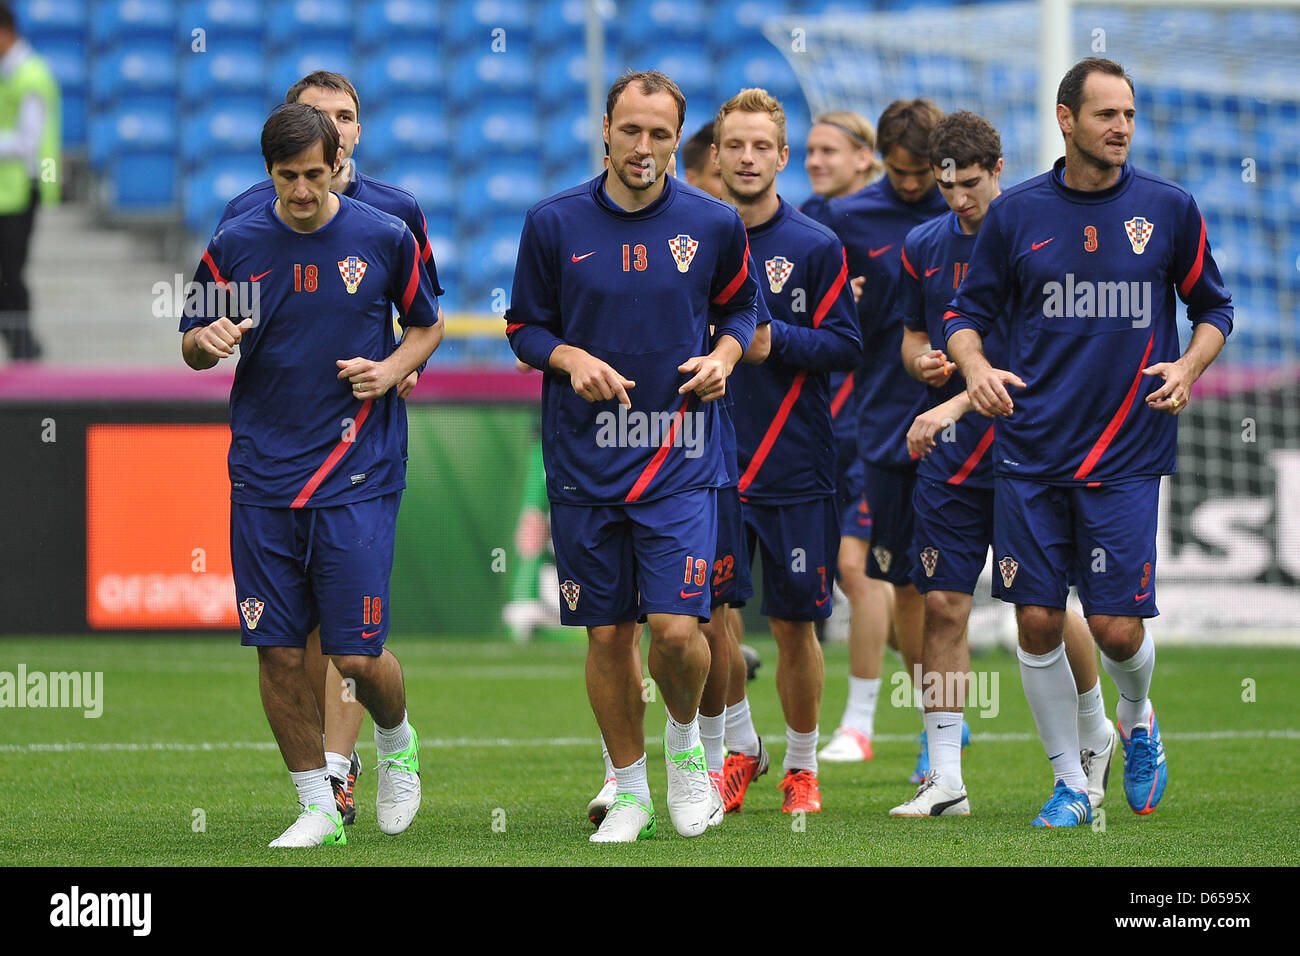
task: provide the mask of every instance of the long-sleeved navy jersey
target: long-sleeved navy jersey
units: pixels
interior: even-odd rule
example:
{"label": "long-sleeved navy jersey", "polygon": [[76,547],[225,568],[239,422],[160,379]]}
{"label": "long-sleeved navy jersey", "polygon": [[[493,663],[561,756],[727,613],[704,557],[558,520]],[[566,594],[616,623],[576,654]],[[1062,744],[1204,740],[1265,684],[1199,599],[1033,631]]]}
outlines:
{"label": "long-sleeved navy jersey", "polygon": [[912,463],[904,441],[908,427],[925,402],[925,386],[909,376],[899,360],[903,330],[893,306],[900,269],[903,239],[912,228],[948,210],[937,187],[916,203],[904,202],[885,177],[857,192],[829,201],[828,210],[829,223],[845,246],[850,276],[863,276],[867,279],[858,307],[863,349],[854,387],[858,428],[858,454],[868,462],[879,467],[899,467]]}
{"label": "long-sleeved navy jersey", "polygon": [[[605,174],[546,199],[529,209],[522,231],[506,331],[517,357],[543,372],[543,442],[550,501],[595,506],[646,501],[693,488],[724,487],[727,480],[716,403],[701,403],[695,394],[680,395],[677,390],[692,376],[676,370],[688,358],[713,351],[710,324],[748,349],[758,318],[758,278],[749,254],[743,222],[733,207],[668,176],[660,197],[644,209],[626,212],[611,201],[603,188]],[[549,358],[556,346],[573,345],[604,361],[637,385],[628,391],[630,409],[613,400],[590,403],[575,393],[568,378],[550,369]]]}
{"label": "long-sleeved navy jersey", "polygon": [[[976,236],[963,233],[954,212],[919,225],[909,232],[903,245],[902,272],[897,291],[895,310],[906,329],[927,333],[932,348],[945,349],[944,314],[968,267]],[[943,431],[937,436],[936,447],[919,462],[918,475],[934,481],[986,489],[993,486],[992,452],[995,434],[993,421],[971,411],[954,424],[948,441]],[[941,388],[928,388],[927,408],[933,408],[965,391],[967,385],[959,372],[954,372]],[[984,341],[984,351],[996,368],[1006,360],[1005,330],[995,324]]]}
{"label": "long-sleeved navy jersey", "polygon": [[1095,483],[1121,478],[1167,474],[1176,470],[1176,420],[1146,406],[1144,399],[1164,383],[1159,376],[1142,376],[1143,367],[1179,359],[1175,292],[1187,305],[1191,323],[1209,322],[1227,337],[1233,321],[1231,301],[1207,242],[1204,220],[1191,195],[1181,187],[1126,164],[1116,185],[1101,191],[1077,191],[1064,186],[1062,158],[1053,169],[1006,192],[991,204],[973,249],[968,273],[945,318],[946,337],[963,328],[986,334],[1006,310],[1010,370],[1027,383],[1024,389],[1009,388],[1015,412],[999,422],[995,473],[1054,484]]}
{"label": "long-sleeved navy jersey", "polygon": [[[255,325],[243,332],[230,400],[232,438],[228,460],[234,503],[285,508],[336,506],[385,494],[405,487],[406,437],[405,405],[392,389],[378,399],[356,400],[347,381],[338,379],[337,361],[360,357],[382,362],[397,348],[390,327],[391,308],[396,305],[405,326],[433,326],[437,321],[437,303],[412,234],[403,221],[341,195],[338,210],[330,221],[312,233],[298,233],[277,217],[271,200],[226,222],[212,237],[193,279],[204,295],[188,298],[180,332],[226,317],[238,323],[255,287]],[[221,286],[234,292],[228,299],[207,294]]]}
{"label": "long-sleeved navy jersey", "polygon": [[763,266],[763,297],[772,316],[770,357],[760,366],[738,366],[731,377],[740,472],[739,490],[746,500],[767,504],[793,503],[834,494],[837,489],[830,403],[829,372],[853,368],[859,360],[861,346],[843,246],[830,230],[804,215],[782,200],[774,217],[748,230],[751,256]]}
{"label": "long-sleeved navy jersey", "polygon": [[[363,176],[354,164],[350,183],[341,195],[361,202],[401,219],[411,230],[420,251],[421,260],[429,273],[433,293],[438,296],[446,295],[440,286],[428,236],[426,219],[413,194],[399,186],[370,177]],[[227,203],[217,228],[236,216],[276,198],[275,188],[271,180],[265,180],[247,189]]]}

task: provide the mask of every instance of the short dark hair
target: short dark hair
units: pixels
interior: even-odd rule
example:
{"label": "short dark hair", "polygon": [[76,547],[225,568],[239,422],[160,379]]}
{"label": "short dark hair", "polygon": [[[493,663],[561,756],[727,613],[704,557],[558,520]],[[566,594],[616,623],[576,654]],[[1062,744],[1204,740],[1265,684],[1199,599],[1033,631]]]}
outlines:
{"label": "short dark hair", "polygon": [[327,166],[333,168],[339,147],[339,137],[336,125],[325,112],[305,104],[294,103],[281,106],[266,121],[261,136],[261,150],[268,172],[275,163],[286,160],[303,152],[319,141],[323,147],[323,155]]}
{"label": "short dark hair", "polygon": [[6,2],[0,2],[0,29],[7,29],[17,33],[17,27],[15,15],[10,4]]}
{"label": "short dark hair", "polygon": [[928,157],[932,166],[941,167],[949,160],[959,169],[974,166],[978,166],[992,173],[1002,155],[1002,149],[999,133],[986,119],[970,111],[960,110],[942,118],[931,133],[928,144]]}
{"label": "short dark hair", "polygon": [[1123,78],[1129,85],[1131,92],[1135,92],[1133,82],[1120,64],[1112,60],[1098,57],[1090,57],[1077,62],[1062,78],[1057,90],[1056,103],[1065,105],[1072,115],[1077,117],[1082,106],[1084,85],[1088,76],[1096,72]]}
{"label": "short dark hair", "polygon": [[628,71],[618,78],[610,88],[607,95],[605,115],[611,119],[614,106],[617,100],[628,86],[634,82],[639,85],[642,93],[649,95],[661,92],[668,92],[675,101],[678,112],[678,133],[683,129],[686,107],[685,98],[678,86],[667,75],[655,70],[648,71]]}
{"label": "short dark hair", "polygon": [[320,70],[311,73],[305,76],[288,89],[285,99],[286,104],[297,103],[302,92],[310,88],[324,88],[346,93],[352,99],[359,119],[359,97],[352,83],[343,74]]}
{"label": "short dark hair", "polygon": [[681,145],[682,164],[684,168],[698,173],[703,170],[710,157],[710,150],[713,140],[714,123],[710,121],[703,126]]}
{"label": "short dark hair", "polygon": [[882,157],[887,158],[894,148],[901,147],[917,157],[927,157],[929,137],[944,113],[929,99],[918,98],[910,101],[896,100],[888,105],[877,123],[877,147]]}

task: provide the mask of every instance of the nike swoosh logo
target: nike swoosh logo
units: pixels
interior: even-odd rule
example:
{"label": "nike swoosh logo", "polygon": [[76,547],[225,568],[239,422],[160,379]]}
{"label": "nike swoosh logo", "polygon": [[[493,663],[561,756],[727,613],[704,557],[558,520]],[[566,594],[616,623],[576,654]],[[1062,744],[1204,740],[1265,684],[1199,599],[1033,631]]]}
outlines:
{"label": "nike swoosh logo", "polygon": [[947,725],[936,725],[936,729],[946,729],[956,725],[950,724]]}
{"label": "nike swoosh logo", "polygon": [[701,595],[703,592],[702,590],[688,593],[683,589],[679,593],[681,598],[687,599]]}
{"label": "nike swoosh logo", "polygon": [[816,601],[815,605],[819,607],[823,605],[830,599],[831,595],[827,594],[822,598]]}
{"label": "nike swoosh logo", "polygon": [[1150,596],[1151,592],[1147,591],[1139,594],[1135,594],[1135,601],[1141,601]]}
{"label": "nike swoosh logo", "polygon": [[1031,250],[1036,251],[1046,245],[1053,241],[1055,237],[1052,237],[1047,240],[1031,244]]}
{"label": "nike swoosh logo", "polygon": [[250,281],[257,282],[271,271],[274,269],[270,269],[258,275],[254,275],[250,273]]}
{"label": "nike swoosh logo", "polygon": [[362,631],[362,639],[368,639],[373,637],[380,633],[380,629],[377,629],[371,632]]}
{"label": "nike swoosh logo", "polygon": [[870,258],[876,258],[892,248],[892,244],[876,249],[871,249],[867,251]]}
{"label": "nike swoosh logo", "polygon": [[593,251],[580,256],[571,253],[571,261],[575,263],[582,261],[584,259],[596,254],[596,251]]}
{"label": "nike swoosh logo", "polygon": [[925,271],[925,277],[929,277],[944,267],[941,266],[939,267],[934,267]]}

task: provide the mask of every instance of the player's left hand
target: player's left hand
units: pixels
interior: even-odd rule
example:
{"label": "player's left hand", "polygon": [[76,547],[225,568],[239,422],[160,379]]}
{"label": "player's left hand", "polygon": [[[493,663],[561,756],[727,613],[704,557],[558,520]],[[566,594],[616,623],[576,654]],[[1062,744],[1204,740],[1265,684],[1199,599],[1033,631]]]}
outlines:
{"label": "player's left hand", "polygon": [[1190,392],[1195,379],[1189,370],[1179,362],[1163,362],[1144,368],[1142,374],[1149,377],[1159,375],[1164,379],[1164,384],[1145,398],[1149,408],[1176,416],[1185,410],[1190,400]]}
{"label": "player's left hand", "polygon": [[412,371],[402,382],[398,389],[398,397],[404,400],[410,395],[417,383],[419,378],[419,371]]}
{"label": "player's left hand", "polygon": [[353,397],[360,401],[379,398],[399,383],[390,368],[384,363],[358,357],[346,360],[337,360],[336,364],[340,369],[337,379],[346,380],[351,384]]}
{"label": "player's left hand", "polygon": [[940,408],[935,406],[915,418],[906,436],[907,445],[910,456],[915,459],[925,456],[937,446],[934,437],[938,432],[952,424],[955,419]]}
{"label": "player's left hand", "polygon": [[860,301],[865,285],[866,280],[865,276],[857,276],[850,279],[850,286],[855,305]]}
{"label": "player's left hand", "polygon": [[694,372],[694,376],[679,388],[679,394],[687,394],[692,391],[696,392],[704,403],[715,401],[725,394],[727,378],[731,371],[723,361],[706,356],[693,356],[677,368],[679,372],[687,373]]}

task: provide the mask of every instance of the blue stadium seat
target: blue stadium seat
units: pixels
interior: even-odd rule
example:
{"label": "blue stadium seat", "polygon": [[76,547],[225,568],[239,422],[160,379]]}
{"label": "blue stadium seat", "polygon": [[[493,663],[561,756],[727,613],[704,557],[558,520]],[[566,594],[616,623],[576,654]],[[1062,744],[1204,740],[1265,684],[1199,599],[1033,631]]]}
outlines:
{"label": "blue stadium seat", "polygon": [[357,146],[359,161],[372,162],[377,165],[390,163],[399,157],[426,154],[439,157],[446,156],[450,150],[450,138],[443,105],[439,99],[410,97],[405,98],[369,114],[363,114],[361,138]]}
{"label": "blue stadium seat", "polygon": [[43,52],[44,41],[52,37],[70,37],[83,39],[87,25],[87,3],[83,0],[26,0],[13,5],[20,31],[32,41],[34,46]]}
{"label": "blue stadium seat", "polygon": [[597,174],[591,162],[585,154],[556,165],[547,165],[545,172],[542,193],[538,198],[551,195],[588,181]]}
{"label": "blue stadium seat", "polygon": [[278,99],[296,82],[309,73],[319,70],[326,70],[351,76],[352,70],[351,45],[345,38],[315,38],[301,47],[271,56],[271,86]]}
{"label": "blue stadium seat", "polygon": [[790,16],[790,11],[767,0],[723,0],[709,4],[708,23],[708,32],[713,41],[727,50],[730,41],[762,36],[761,27],[766,20],[779,16]]}
{"label": "blue stadium seat", "polygon": [[90,21],[90,36],[94,48],[103,48],[131,38],[176,41],[176,6],[167,0],[102,0],[92,5]]}
{"label": "blue stadium seat", "polygon": [[586,94],[587,70],[585,50],[579,47],[573,50],[555,51],[541,58],[545,65],[537,79],[537,100],[545,108],[563,107],[574,101],[584,102]]}
{"label": "blue stadium seat", "polygon": [[260,151],[246,154],[214,154],[213,158],[195,170],[186,178],[183,201],[183,220],[189,231],[206,236],[210,235],[227,203],[249,187],[267,178]]}
{"label": "blue stadium seat", "polygon": [[543,162],[548,166],[567,164],[577,159],[585,160],[590,138],[600,136],[600,119],[587,117],[585,103],[579,100],[569,102],[564,108],[547,116],[543,123],[541,141]]}
{"label": "blue stadium seat", "polygon": [[98,55],[92,62],[90,90],[94,104],[101,105],[115,101],[122,97],[139,93],[165,91],[174,93],[177,83],[177,66],[175,48],[171,40],[126,40],[119,46]]}
{"label": "blue stadium seat", "polygon": [[260,40],[267,28],[267,20],[263,3],[259,0],[190,0],[185,4],[180,20],[183,35],[188,34],[193,41],[192,29],[201,28],[205,31],[204,44],[208,53],[229,50],[250,41],[260,44]]}
{"label": "blue stadium seat", "polygon": [[65,149],[85,149],[87,139],[87,98],[83,92],[72,90],[64,90],[62,94],[61,110],[62,132],[62,141]]}
{"label": "blue stadium seat", "polygon": [[231,94],[258,94],[264,101],[267,88],[266,59],[258,46],[250,44],[246,46],[230,46],[221,51],[211,51],[204,55],[183,56],[180,83],[182,100],[187,103],[200,103]]}
{"label": "blue stadium seat", "polygon": [[567,53],[582,51],[585,47],[585,32],[588,3],[584,0],[542,0],[538,16],[535,40],[540,50],[548,52],[561,50]]}
{"label": "blue stadium seat", "polygon": [[264,35],[271,49],[304,50],[322,41],[331,42],[344,41],[350,43],[354,30],[351,7],[348,0],[271,0],[266,9]]}
{"label": "blue stadium seat", "polygon": [[[515,0],[476,0],[476,2],[451,3],[446,24],[452,48],[472,52],[490,52],[494,40],[504,40],[507,52],[511,51],[516,42],[529,43],[534,23],[529,4],[520,3]],[[504,33],[494,33],[498,29]]]}
{"label": "blue stadium seat", "polygon": [[[625,61],[627,66],[637,69],[657,69],[665,73],[674,80],[685,94],[688,89],[703,92],[706,99],[711,97],[714,66],[707,55],[702,54],[699,45],[688,42],[663,41],[654,43],[629,54]],[[692,98],[689,94],[687,98],[689,104]],[[715,110],[719,104],[713,104]]]}
{"label": "blue stadium seat", "polygon": [[430,57],[441,56],[443,46],[435,42],[444,30],[437,0],[365,0],[355,20],[358,40],[367,48],[383,48],[390,42],[401,39],[413,40],[417,39],[426,44]]}
{"label": "blue stadium seat", "polygon": [[500,153],[527,153],[536,154],[539,141],[538,123],[533,109],[526,103],[504,98],[493,98],[484,101],[481,105],[460,115],[455,125],[456,153],[461,156],[480,157]]}
{"label": "blue stadium seat", "polygon": [[458,221],[473,223],[491,215],[506,212],[517,212],[521,214],[544,196],[540,166],[536,161],[519,157],[486,157],[483,164],[458,177],[459,184]]}
{"label": "blue stadium seat", "polygon": [[259,152],[261,131],[267,117],[264,100],[259,96],[215,97],[210,103],[186,111],[180,125],[179,155],[186,168],[197,166],[208,157],[218,153]]}
{"label": "blue stadium seat", "polygon": [[637,8],[647,13],[650,24],[648,32],[658,41],[692,43],[698,49],[707,45],[709,40],[707,5],[696,0],[647,0]]}
{"label": "blue stadium seat", "polygon": [[431,52],[429,40],[394,40],[383,48],[382,54],[367,58],[354,82],[367,110],[413,94],[440,94],[443,86],[443,65],[440,59]]}
{"label": "blue stadium seat", "polygon": [[99,113],[91,119],[88,131],[89,160],[94,168],[103,168],[114,156],[127,151],[140,152],[167,149],[174,155],[177,136],[177,113],[175,100],[166,96],[142,96],[133,98],[115,107]]}
{"label": "blue stadium seat", "polygon": [[170,212],[175,206],[177,199],[176,157],[172,149],[158,151],[122,153],[113,159],[108,169],[108,205],[117,212],[127,214],[154,214]]}
{"label": "blue stadium seat", "polygon": [[376,173],[377,177],[401,187],[413,193],[428,219],[443,219],[451,214],[455,203],[455,191],[449,171],[449,163],[445,158],[430,156],[398,156],[385,163]]}
{"label": "blue stadium seat", "polygon": [[88,60],[84,42],[81,38],[63,37],[50,37],[40,41],[36,51],[45,60],[61,89],[65,94],[70,90],[85,91],[89,81]]}
{"label": "blue stadium seat", "polygon": [[490,52],[472,53],[450,60],[447,65],[448,96],[456,106],[471,106],[485,97],[507,94],[531,95],[536,83],[536,74],[528,46],[520,41],[509,45],[507,52],[498,54]]}
{"label": "blue stadium seat", "polygon": [[719,105],[742,88],[749,87],[762,87],[783,102],[803,96],[792,69],[770,44],[766,44],[766,49],[747,47],[723,59],[718,74],[725,86],[717,94],[726,93],[719,101]]}

